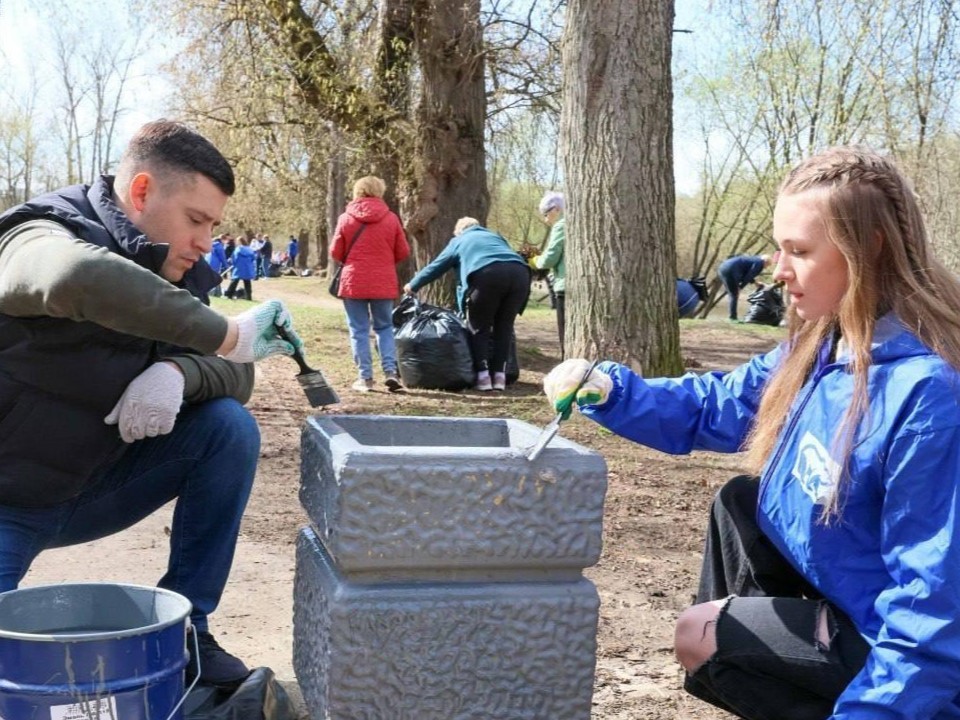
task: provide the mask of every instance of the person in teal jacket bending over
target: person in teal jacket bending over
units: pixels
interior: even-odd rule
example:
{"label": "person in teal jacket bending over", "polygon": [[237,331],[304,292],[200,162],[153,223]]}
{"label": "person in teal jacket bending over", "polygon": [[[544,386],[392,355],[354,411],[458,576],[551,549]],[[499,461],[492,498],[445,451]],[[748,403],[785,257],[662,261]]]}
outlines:
{"label": "person in teal jacket bending over", "polygon": [[[960,282],[934,258],[913,188],[891,161],[863,148],[840,147],[803,161],[783,181],[774,213],[774,237],[782,251],[773,275],[791,294],[788,340],[731,372],[647,380],[612,362],[601,363],[574,398],[582,413],[620,435],[665,452],[683,455],[697,449],[724,452],[744,451],[757,476],[736,477],[720,490],[712,506],[697,603],[680,615],[674,644],[690,693],[743,719],[960,719]],[[588,366],[585,360],[567,360],[545,377],[545,392],[556,407],[570,406],[572,392]]]}

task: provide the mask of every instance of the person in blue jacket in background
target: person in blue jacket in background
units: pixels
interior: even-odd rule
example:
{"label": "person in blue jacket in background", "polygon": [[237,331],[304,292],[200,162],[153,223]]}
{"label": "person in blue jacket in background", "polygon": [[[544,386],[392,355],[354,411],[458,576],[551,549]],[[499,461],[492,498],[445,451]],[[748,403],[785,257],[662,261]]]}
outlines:
{"label": "person in blue jacket in background", "polygon": [[[206,260],[213,270],[219,275],[228,268],[228,261],[226,257],[222,236],[218,235],[213,239],[210,252],[206,256]],[[218,297],[222,295],[222,290],[219,283],[211,289],[210,295]]]}
{"label": "person in blue jacket in background", "polygon": [[739,291],[750,283],[754,283],[758,288],[764,286],[756,279],[771,263],[771,256],[767,254],[761,255],[740,255],[729,257],[721,263],[718,269],[718,275],[728,295],[729,320],[738,321],[738,305]]}
{"label": "person in blue jacket in background", "polygon": [[801,163],[783,180],[774,214],[774,236],[782,251],[773,278],[784,283],[791,298],[787,342],[729,373],[690,374],[676,379],[643,379],[619,363],[602,362],[575,396],[575,388],[589,365],[582,358],[561,363],[544,378],[545,391],[556,409],[569,409],[575,400],[583,414],[622,436],[669,453],[745,451],[756,476],[736,477],[721,489],[712,505],[697,603],[682,613],[676,625],[675,648],[690,693],[741,718],[822,719],[908,718],[912,720],[960,718],[960,283],[933,255],[912,186],[890,160],[863,148],[834,148]]}
{"label": "person in blue jacket in background", "polygon": [[475,389],[481,391],[502,390],[506,389],[506,369],[516,318],[525,309],[530,293],[530,271],[524,258],[500,235],[483,227],[472,217],[463,217],[456,222],[453,238],[437,257],[417,273],[403,289],[405,293],[412,294],[450,270],[457,269],[459,274],[457,293],[458,308],[466,318],[470,333],[470,345],[476,376]]}
{"label": "person in blue jacket in background", "polygon": [[241,235],[238,239],[238,244],[230,259],[232,267],[232,278],[230,284],[224,294],[229,299],[234,299],[239,281],[244,281],[245,300],[252,300],[252,280],[256,279],[259,260],[259,254],[250,247],[250,238]]}

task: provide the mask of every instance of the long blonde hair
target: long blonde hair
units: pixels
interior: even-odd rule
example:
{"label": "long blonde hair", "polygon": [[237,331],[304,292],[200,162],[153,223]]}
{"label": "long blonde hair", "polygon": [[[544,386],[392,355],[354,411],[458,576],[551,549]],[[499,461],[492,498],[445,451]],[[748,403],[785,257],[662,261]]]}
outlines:
{"label": "long blonde hair", "polygon": [[960,283],[931,253],[925,224],[912,186],[891,160],[863,147],[834,147],[801,163],[782,181],[779,197],[809,192],[822,213],[829,240],[840,250],[848,265],[849,285],[835,314],[807,322],[788,310],[788,351],[766,387],[746,445],[750,467],[759,473],[773,452],[788,415],[804,383],[808,380],[823,342],[839,331],[849,352],[854,384],[854,395],[834,439],[842,472],[835,491],[824,507],[822,518],[826,522],[840,514],[840,489],[848,478],[848,464],[859,426],[869,407],[867,384],[875,320],[890,311],[927,346],[960,371]]}

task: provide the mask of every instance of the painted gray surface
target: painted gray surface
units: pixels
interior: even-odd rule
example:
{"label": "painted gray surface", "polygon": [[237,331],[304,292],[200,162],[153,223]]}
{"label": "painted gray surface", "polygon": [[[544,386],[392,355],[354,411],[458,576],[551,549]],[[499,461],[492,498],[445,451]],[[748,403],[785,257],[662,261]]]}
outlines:
{"label": "painted gray surface", "polygon": [[313,720],[589,720],[595,667],[595,643],[599,602],[595,587],[587,580],[547,583],[507,583],[353,584],[337,572],[315,534],[304,528],[298,538],[294,612],[294,667]]}
{"label": "painted gray surface", "polygon": [[516,420],[366,416],[310,417],[302,435],[301,501],[338,570],[359,583],[405,578],[464,581],[526,579],[575,579],[583,568],[597,563],[601,549],[603,499],[606,491],[606,466],[601,456],[558,436],[533,463],[526,460],[525,453],[536,440],[541,429]]}
{"label": "painted gray surface", "polygon": [[526,450],[536,442],[540,429],[516,420],[366,416],[310,417],[302,435],[301,500],[315,528],[305,528],[298,539],[294,605],[294,667],[313,720],[526,720],[589,720],[591,708],[599,602],[595,587],[582,576],[582,568],[594,564],[600,555],[606,467],[602,457],[558,436],[533,464],[526,459]]}

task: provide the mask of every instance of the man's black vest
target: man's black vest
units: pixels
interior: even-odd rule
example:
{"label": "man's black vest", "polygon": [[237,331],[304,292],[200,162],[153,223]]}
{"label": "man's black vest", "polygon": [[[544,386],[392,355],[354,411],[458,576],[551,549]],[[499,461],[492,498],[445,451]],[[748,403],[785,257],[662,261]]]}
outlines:
{"label": "man's black vest", "polygon": [[[28,507],[52,506],[68,500],[86,490],[96,470],[118,460],[125,448],[116,426],[103,423],[129,383],[158,357],[159,346],[153,341],[113,331],[96,324],[49,317],[14,317],[0,313],[0,504]],[[112,178],[104,176],[94,186],[73,186],[35,198],[0,215],[0,236],[25,221],[39,219],[55,221],[81,239],[129,259],[158,275],[169,248],[152,243],[129,221],[113,200]],[[208,290],[219,281],[219,276],[202,260],[187,272],[179,285],[206,303]]]}

